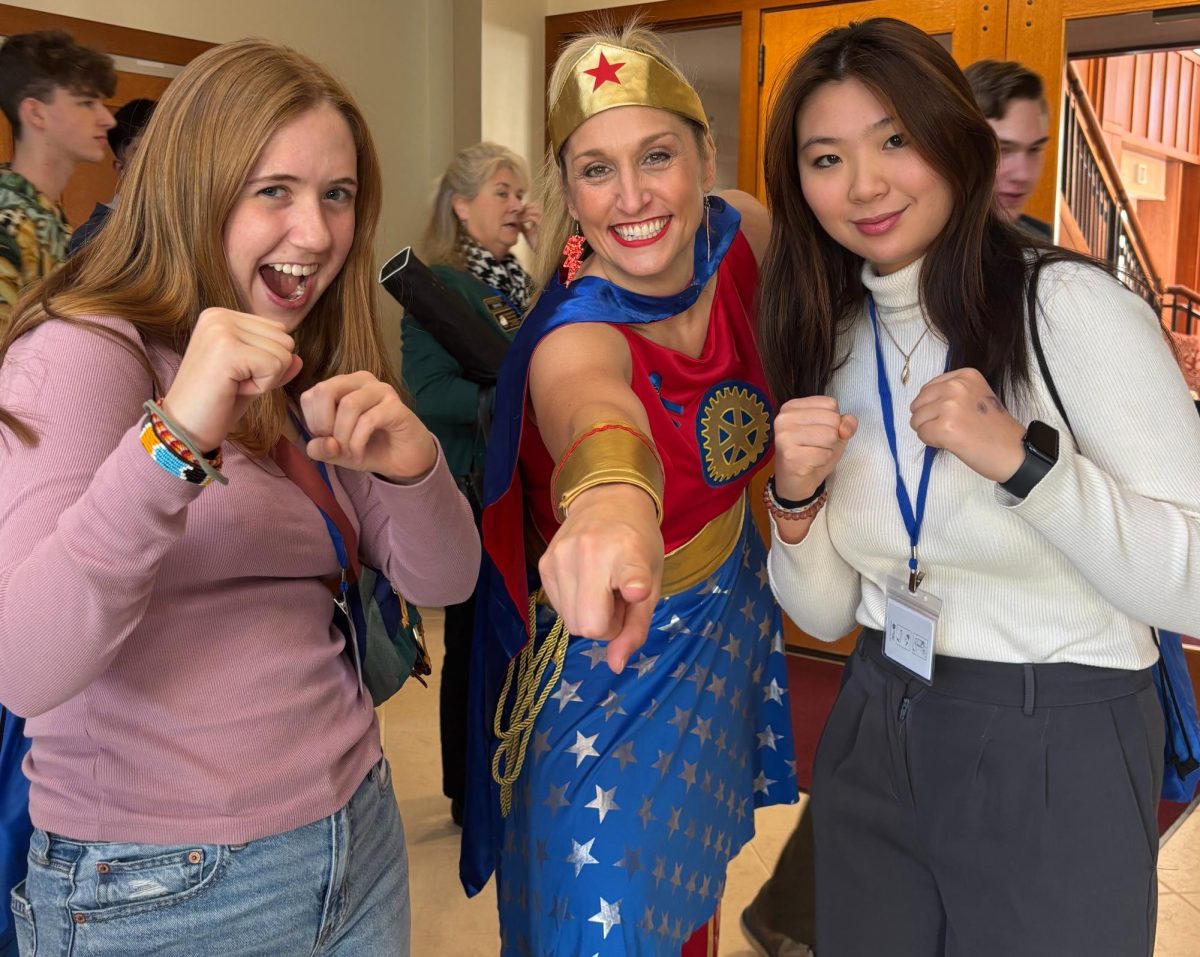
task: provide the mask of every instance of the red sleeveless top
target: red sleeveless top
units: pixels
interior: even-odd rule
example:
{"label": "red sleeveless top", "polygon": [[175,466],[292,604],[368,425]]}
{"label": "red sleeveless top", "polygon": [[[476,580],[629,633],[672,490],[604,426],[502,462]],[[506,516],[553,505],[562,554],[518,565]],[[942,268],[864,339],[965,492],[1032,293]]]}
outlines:
{"label": "red sleeveless top", "polygon": [[[770,459],[772,410],[754,336],[754,301],[759,270],[748,242],[739,231],[717,270],[717,283],[704,347],[700,356],[693,358],[640,336],[633,323],[613,324],[626,337],[632,360],[632,388],[647,411],[651,434],[665,469],[663,537],[668,552],[689,541],[707,522],[734,506],[754,474]],[[543,539],[548,542],[558,527],[549,490],[554,464],[530,418],[522,436],[519,460],[529,516]]]}

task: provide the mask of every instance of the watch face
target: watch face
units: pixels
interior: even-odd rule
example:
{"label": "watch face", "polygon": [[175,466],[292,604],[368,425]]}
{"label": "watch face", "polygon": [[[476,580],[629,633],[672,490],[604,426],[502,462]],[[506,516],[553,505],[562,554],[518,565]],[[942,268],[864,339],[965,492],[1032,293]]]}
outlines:
{"label": "watch face", "polygon": [[1049,425],[1039,420],[1032,420],[1029,425],[1024,438],[1024,443],[1027,449],[1049,463],[1053,463],[1057,461],[1059,449],[1059,432]]}

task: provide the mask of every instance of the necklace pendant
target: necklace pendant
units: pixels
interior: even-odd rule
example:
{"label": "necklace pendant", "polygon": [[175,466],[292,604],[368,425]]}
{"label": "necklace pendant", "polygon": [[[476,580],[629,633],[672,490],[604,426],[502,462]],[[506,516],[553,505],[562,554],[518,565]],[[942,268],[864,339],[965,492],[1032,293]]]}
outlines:
{"label": "necklace pendant", "polygon": [[906,386],[910,377],[910,367],[907,358],[901,372],[900,379],[902,386]]}

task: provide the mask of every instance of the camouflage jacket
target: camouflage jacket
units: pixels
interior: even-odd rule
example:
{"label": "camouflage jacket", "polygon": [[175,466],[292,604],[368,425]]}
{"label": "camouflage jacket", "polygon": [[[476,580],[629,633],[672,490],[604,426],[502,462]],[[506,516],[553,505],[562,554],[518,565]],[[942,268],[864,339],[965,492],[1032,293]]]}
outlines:
{"label": "camouflage jacket", "polygon": [[7,318],[21,291],[49,273],[65,259],[71,230],[62,206],[54,203],[23,176],[6,166],[0,166],[0,319]]}

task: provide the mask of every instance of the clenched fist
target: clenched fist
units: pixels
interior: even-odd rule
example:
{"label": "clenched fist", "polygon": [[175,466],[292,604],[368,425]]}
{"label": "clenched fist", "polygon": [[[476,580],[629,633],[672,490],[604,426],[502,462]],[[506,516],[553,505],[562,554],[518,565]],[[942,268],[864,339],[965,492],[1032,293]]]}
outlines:
{"label": "clenched fist", "polygon": [[1005,482],[1021,467],[1025,454],[1022,440],[1026,429],[1009,414],[980,372],[974,369],[960,369],[935,377],[923,387],[911,405],[911,426],[924,444],[948,451],[977,473],[994,482]]}
{"label": "clenched fist", "polygon": [[774,424],[775,450],[775,487],[780,497],[801,501],[812,496],[820,485],[833,471],[858,427],[855,415],[840,413],[836,399],[824,396],[812,396],[787,401],[781,408]]}
{"label": "clenched fist", "polygon": [[280,322],[222,308],[208,308],[198,318],[176,377],[163,401],[164,408],[202,451],[219,447],[255,398],[288,384],[299,372],[303,363],[295,353],[295,342]]}

